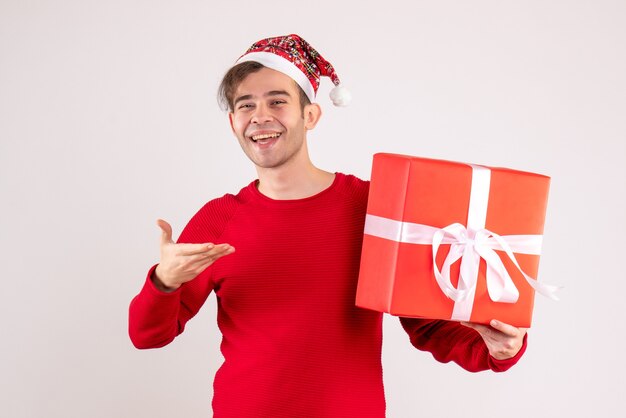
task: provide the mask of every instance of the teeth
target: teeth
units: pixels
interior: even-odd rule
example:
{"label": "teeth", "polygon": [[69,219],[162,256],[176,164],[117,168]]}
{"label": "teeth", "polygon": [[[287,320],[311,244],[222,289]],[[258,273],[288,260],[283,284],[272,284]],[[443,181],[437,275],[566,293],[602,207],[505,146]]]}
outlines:
{"label": "teeth", "polygon": [[252,140],[255,141],[272,138],[276,138],[280,136],[282,134],[278,133],[271,133],[273,134],[268,134],[256,135],[251,137]]}

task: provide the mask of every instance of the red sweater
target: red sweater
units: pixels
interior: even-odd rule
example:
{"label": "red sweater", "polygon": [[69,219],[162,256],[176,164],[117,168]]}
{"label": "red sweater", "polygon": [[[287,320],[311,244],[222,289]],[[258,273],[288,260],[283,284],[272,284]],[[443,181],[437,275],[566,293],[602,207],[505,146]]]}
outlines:
{"label": "red sweater", "polygon": [[[317,195],[300,200],[274,200],[260,194],[255,181],[235,195],[225,195],[206,204],[190,221],[178,240],[185,243],[225,242],[235,246],[236,252],[219,260],[193,280],[172,293],[162,293],[150,281],[151,269],[142,290],[130,303],[129,332],[132,341],[137,348],[154,348],[166,345],[184,330],[185,323],[196,314],[212,290],[216,294],[218,305],[218,324],[223,336],[221,349],[225,360],[215,377],[213,405],[214,417],[331,417],[385,417],[385,405],[381,362],[382,314],[356,307],[354,303],[369,183],[338,173],[332,185]],[[517,362],[525,347],[513,359],[498,361],[490,357],[481,337],[473,330],[449,321],[400,318],[413,346],[429,351],[441,362],[455,361],[469,371],[491,370],[504,371]]]}

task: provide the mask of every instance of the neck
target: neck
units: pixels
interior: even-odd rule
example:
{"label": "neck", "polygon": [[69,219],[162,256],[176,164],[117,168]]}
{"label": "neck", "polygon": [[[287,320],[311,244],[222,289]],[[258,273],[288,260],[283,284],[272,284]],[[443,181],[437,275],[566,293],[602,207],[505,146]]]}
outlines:
{"label": "neck", "polygon": [[266,196],[276,200],[286,200],[301,199],[312,196],[324,190],[330,186],[334,180],[335,174],[320,169],[316,167],[309,161],[307,165],[303,167],[301,164],[297,166],[281,166],[280,168],[268,169],[257,167],[257,171],[259,179],[258,188],[260,192]]}

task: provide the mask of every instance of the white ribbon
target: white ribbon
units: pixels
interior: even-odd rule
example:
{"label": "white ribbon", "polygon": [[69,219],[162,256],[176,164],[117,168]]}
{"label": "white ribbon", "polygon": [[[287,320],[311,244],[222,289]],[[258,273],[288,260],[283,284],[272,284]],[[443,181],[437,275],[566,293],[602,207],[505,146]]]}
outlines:
{"label": "white ribbon", "polygon": [[[490,178],[490,170],[484,167],[472,166],[473,171],[467,227],[459,223],[453,223],[441,229],[427,225],[404,222],[367,214],[364,233],[370,235],[403,243],[431,245],[435,278],[443,293],[455,302],[451,320],[470,320],[478,277],[480,260],[484,259],[487,266],[486,282],[489,296],[494,302],[515,303],[518,299],[519,293],[496,250],[504,251],[532,288],[539,293],[557,301],[555,293],[558,287],[540,283],[523,271],[513,253],[523,254],[540,255],[543,235],[509,235],[501,236],[484,228],[488,198]],[[440,270],[435,260],[441,244],[450,244],[450,250]],[[461,259],[460,272],[457,287],[452,286],[450,275],[450,266]]]}

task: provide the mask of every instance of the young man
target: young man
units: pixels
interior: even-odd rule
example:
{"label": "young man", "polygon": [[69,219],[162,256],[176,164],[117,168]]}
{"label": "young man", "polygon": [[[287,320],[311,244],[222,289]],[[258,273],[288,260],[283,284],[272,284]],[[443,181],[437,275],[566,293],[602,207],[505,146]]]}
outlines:
{"label": "young man", "polygon": [[[190,221],[175,244],[170,225],[161,219],[161,262],[150,270],[143,288],[130,304],[129,335],[137,348],[154,348],[166,345],[184,330],[185,323],[196,314],[212,290],[216,293],[224,362],[215,377],[213,407],[215,417],[385,417],[385,405],[381,364],[382,314],[354,306],[368,189],[368,183],[353,176],[323,171],[312,164],[307,149],[307,132],[315,127],[321,116],[320,106],[313,102],[321,76],[329,76],[337,86],[339,81],[331,65],[297,35],[261,40],[253,46],[225,76],[219,93],[228,108],[230,125],[243,150],[256,167],[258,178],[240,191],[208,202]],[[525,331],[494,320],[491,327],[437,320],[400,318],[413,346],[431,352],[439,362],[454,361],[469,371],[504,371],[516,363],[526,348]],[[336,105],[347,99],[340,87],[332,93]]]}

